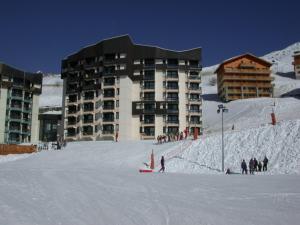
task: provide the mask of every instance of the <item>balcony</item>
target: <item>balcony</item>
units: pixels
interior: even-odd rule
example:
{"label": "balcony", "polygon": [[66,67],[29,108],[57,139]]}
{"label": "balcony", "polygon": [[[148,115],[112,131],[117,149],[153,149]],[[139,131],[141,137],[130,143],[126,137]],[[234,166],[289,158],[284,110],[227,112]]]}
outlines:
{"label": "balcony", "polygon": [[103,129],[102,134],[107,135],[109,135],[114,134],[114,130],[104,130]]}
{"label": "balcony", "polygon": [[103,105],[103,110],[114,110],[115,106],[114,108],[114,105]]}
{"label": "balcony", "polygon": [[197,120],[192,120],[191,119],[190,124],[197,124],[197,125],[201,124],[201,121]]}
{"label": "balcony", "polygon": [[103,122],[114,122],[114,117],[103,117],[102,121],[103,119]]}
{"label": "balcony", "polygon": [[10,108],[9,106],[10,110],[21,111],[22,111],[22,105],[16,104],[11,104]]}
{"label": "balcony", "polygon": [[248,74],[269,74],[271,73],[270,70],[266,69],[247,69],[231,68],[225,68],[224,71],[226,73],[231,73]]}
{"label": "balcony", "polygon": [[164,98],[168,101],[179,101],[179,98],[177,97],[166,97]]}
{"label": "balcony", "polygon": [[179,124],[179,120],[167,120],[166,122],[169,124]]}

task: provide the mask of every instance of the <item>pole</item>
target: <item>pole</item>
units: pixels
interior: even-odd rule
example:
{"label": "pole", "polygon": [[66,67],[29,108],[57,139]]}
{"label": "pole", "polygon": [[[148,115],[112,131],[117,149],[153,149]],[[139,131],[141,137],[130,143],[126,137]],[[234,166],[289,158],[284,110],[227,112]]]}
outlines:
{"label": "pole", "polygon": [[221,112],[222,116],[222,172],[224,172],[224,135],[223,120],[223,109],[221,109],[222,113]]}

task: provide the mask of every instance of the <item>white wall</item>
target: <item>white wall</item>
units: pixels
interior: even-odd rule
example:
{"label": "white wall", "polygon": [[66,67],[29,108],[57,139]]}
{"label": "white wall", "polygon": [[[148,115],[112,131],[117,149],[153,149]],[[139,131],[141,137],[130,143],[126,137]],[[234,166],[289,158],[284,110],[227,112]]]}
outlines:
{"label": "white wall", "polygon": [[163,72],[161,71],[155,71],[155,101],[161,101],[165,100],[163,98],[163,83],[164,79]]}
{"label": "white wall", "polygon": [[186,96],[185,98],[186,90],[186,76],[185,72],[181,71],[178,72],[179,80],[179,132],[184,131],[184,130],[186,127]]}
{"label": "white wall", "polygon": [[5,123],[6,115],[7,97],[7,93],[8,93],[7,89],[1,88],[3,89],[0,89],[0,119],[0,143],[4,143],[5,133]]}
{"label": "white wall", "polygon": [[136,132],[133,125],[134,125],[132,117],[132,99],[133,95],[136,95],[135,91],[133,87],[132,82],[130,78],[126,76],[122,76],[124,77],[120,77],[120,85],[119,106],[119,139],[122,140],[132,140],[134,139],[134,135],[132,135]]}
{"label": "white wall", "polygon": [[31,130],[31,142],[34,143],[38,143],[39,139],[39,122],[38,118],[39,110],[39,96],[37,95],[33,95],[32,104],[32,113]]}

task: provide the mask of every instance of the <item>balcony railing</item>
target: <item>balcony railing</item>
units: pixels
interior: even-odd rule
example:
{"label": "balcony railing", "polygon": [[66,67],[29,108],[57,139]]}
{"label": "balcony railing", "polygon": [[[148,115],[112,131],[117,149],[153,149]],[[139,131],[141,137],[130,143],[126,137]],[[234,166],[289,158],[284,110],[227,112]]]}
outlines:
{"label": "balcony railing", "polygon": [[93,123],[94,122],[93,119],[84,119],[83,123]]}
{"label": "balcony railing", "polygon": [[114,105],[103,105],[103,109],[106,110],[113,110],[114,109]]}
{"label": "balcony railing", "polygon": [[103,129],[102,134],[114,134],[114,130],[104,130]]}
{"label": "balcony railing", "polygon": [[114,122],[114,118],[103,118],[103,122]]}

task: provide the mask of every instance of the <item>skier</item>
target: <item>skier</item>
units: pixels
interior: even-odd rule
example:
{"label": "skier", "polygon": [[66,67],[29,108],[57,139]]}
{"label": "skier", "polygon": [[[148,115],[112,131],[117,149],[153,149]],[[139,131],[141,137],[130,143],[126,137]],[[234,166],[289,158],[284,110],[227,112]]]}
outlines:
{"label": "skier", "polygon": [[261,160],[260,162],[259,160],[258,167],[258,171],[261,172],[262,166]]}
{"label": "skier", "polygon": [[263,171],[267,171],[268,157],[267,159],[266,155],[263,161]]}
{"label": "skier", "polygon": [[165,170],[165,163],[164,156],[162,156],[161,159],[161,170],[160,168],[159,172],[164,172]]}
{"label": "skier", "polygon": [[243,173],[247,174],[247,165],[244,159],[243,160],[241,166],[242,170],[242,174],[245,174]]}

